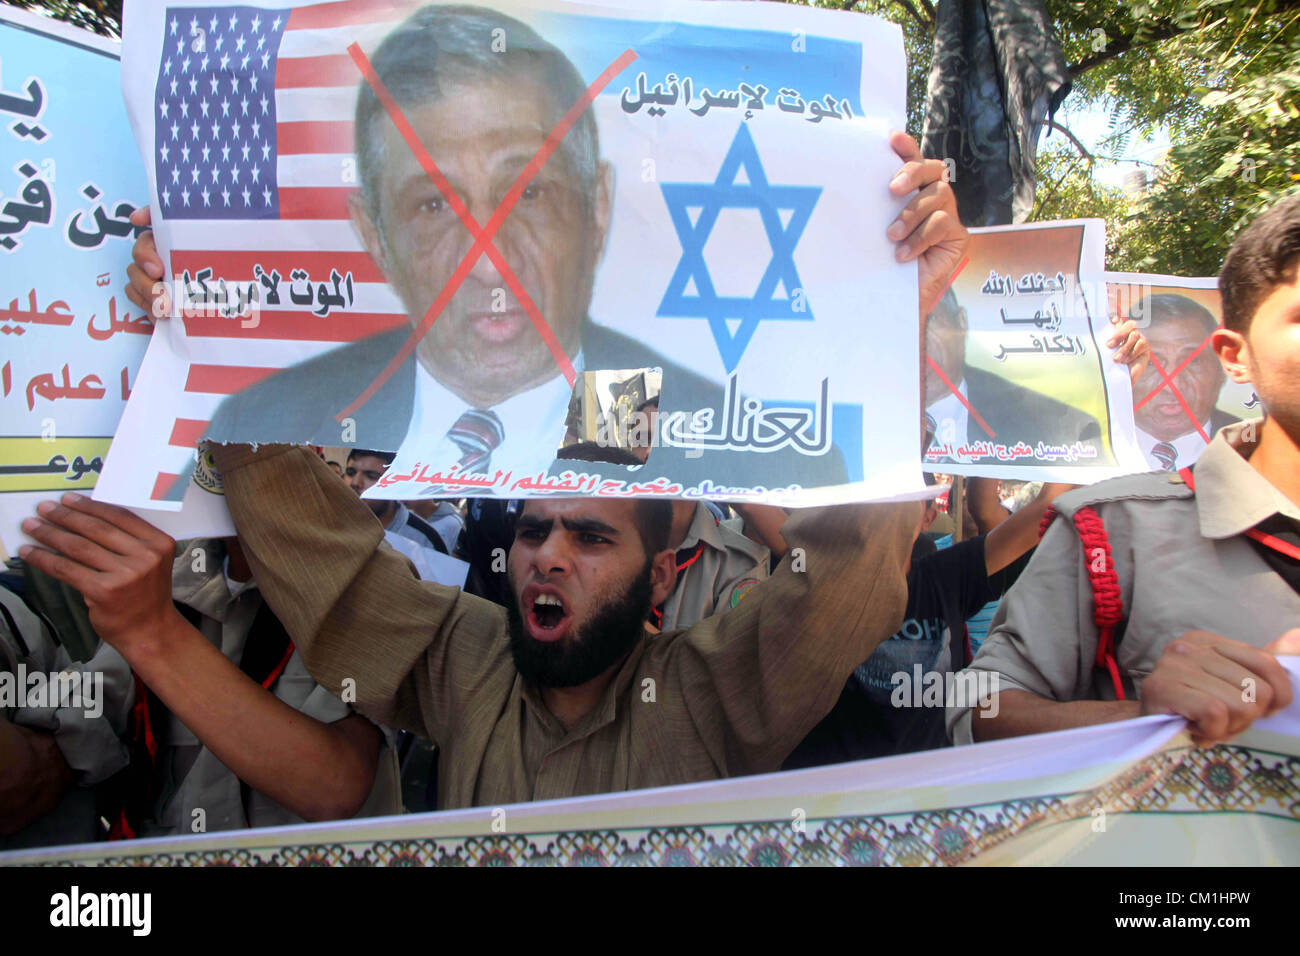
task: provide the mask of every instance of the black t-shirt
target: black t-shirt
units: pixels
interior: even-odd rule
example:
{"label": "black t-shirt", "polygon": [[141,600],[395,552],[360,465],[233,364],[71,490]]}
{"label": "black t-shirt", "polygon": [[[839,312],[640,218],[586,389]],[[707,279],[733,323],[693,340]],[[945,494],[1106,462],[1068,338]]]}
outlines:
{"label": "black t-shirt", "polygon": [[[912,687],[932,673],[939,679],[966,666],[966,621],[988,603],[999,598],[1022,571],[1033,551],[991,577],[986,573],[985,537],[981,535],[914,560],[908,577],[909,597],[902,628],[879,646],[873,655],[853,672],[835,707],[788,758],[783,768],[794,769],[917,751],[947,746],[943,706],[912,706],[912,701],[922,699],[921,687]],[[896,700],[906,701],[906,706],[894,706]]]}

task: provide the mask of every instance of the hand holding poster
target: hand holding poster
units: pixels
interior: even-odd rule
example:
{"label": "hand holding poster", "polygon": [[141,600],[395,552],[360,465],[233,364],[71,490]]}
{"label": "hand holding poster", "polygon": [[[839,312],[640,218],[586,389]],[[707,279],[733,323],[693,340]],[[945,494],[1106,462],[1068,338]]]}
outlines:
{"label": "hand holding poster", "polygon": [[[138,138],[153,167],[156,235],[169,263],[181,320],[167,324],[143,375],[101,494],[124,504],[175,503],[198,441],[283,441],[400,450],[381,496],[572,493],[781,499],[793,503],[887,496],[914,488],[916,267],[898,264],[885,231],[898,208],[886,185],[902,163],[887,140],[902,125],[904,65],[898,28],[870,18],[778,6],[673,4],[662,8],[539,2],[489,8],[332,3],[281,9],[179,4],[127,10],[133,63],[149,64],[124,85]],[[656,421],[644,470],[557,461],[571,407],[595,372],[661,373]],[[873,400],[897,395],[886,411]]]}
{"label": "hand holding poster", "polygon": [[130,305],[120,289],[138,230],[127,218],[145,200],[146,186],[129,133],[119,91],[119,43],[8,7],[0,11],[0,242],[0,341],[0,540],[12,552],[20,540],[18,523],[32,512],[35,502],[66,490],[84,490],[95,486],[112,436],[130,394],[153,327],[152,319]]}
{"label": "hand holding poster", "polygon": [[1103,223],[1090,220],[973,229],[968,263],[930,314],[927,325],[926,417],[936,439],[926,454],[926,468],[942,472],[1018,479],[1090,482],[1122,473],[1144,470],[1132,430],[1131,385],[1127,367],[1114,362],[1106,345],[1112,331],[1101,292],[1104,249]]}
{"label": "hand holding poster", "polygon": [[1253,387],[1228,381],[1209,340],[1212,333],[1221,323],[1220,299],[1215,278],[1192,278],[1107,272],[1106,277],[1110,315],[1133,320],[1148,340],[1152,361],[1134,387],[1134,413],[1137,440],[1149,469],[1175,471],[1194,463],[1217,431],[1226,425],[1263,414]]}

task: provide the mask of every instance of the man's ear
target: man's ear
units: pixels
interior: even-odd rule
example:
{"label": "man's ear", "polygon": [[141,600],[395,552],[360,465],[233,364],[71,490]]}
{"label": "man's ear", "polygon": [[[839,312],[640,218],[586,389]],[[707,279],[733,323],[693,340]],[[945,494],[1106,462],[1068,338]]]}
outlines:
{"label": "man's ear", "polygon": [[963,307],[959,307],[957,311],[956,318],[961,331],[964,333],[968,330],[967,310]]}
{"label": "man's ear", "polygon": [[353,227],[366,251],[385,276],[388,277],[388,267],[378,226],[373,220],[362,199],[360,191],[354,191],[348,197],[349,214]]}
{"label": "man's ear", "polygon": [[1250,371],[1250,349],[1247,340],[1240,333],[1224,328],[1218,328],[1211,334],[1211,344],[1223,369],[1232,381],[1241,384],[1251,382]]}
{"label": "man's ear", "polygon": [[672,550],[665,550],[656,554],[652,560],[651,567],[651,603],[653,607],[657,607],[663,603],[672,592],[675,586],[677,573],[676,556]]}

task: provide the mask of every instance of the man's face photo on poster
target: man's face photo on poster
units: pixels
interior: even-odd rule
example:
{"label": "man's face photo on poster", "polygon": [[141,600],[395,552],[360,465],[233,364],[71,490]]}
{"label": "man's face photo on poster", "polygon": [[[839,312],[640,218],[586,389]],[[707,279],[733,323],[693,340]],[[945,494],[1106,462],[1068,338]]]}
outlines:
{"label": "man's face photo on poster", "polygon": [[[1154,360],[1134,387],[1136,425],[1140,431],[1162,442],[1169,442],[1208,426],[1223,424],[1210,421],[1215,417],[1231,418],[1215,409],[1226,378],[1213,349],[1201,346],[1219,324],[1210,311],[1189,297],[1172,293],[1158,293],[1147,296],[1132,306],[1129,318],[1144,318],[1144,331]],[[1186,361],[1186,367],[1172,378],[1172,386],[1160,387],[1166,374],[1173,374]]]}
{"label": "man's face photo on poster", "polygon": [[[424,318],[473,246],[475,239],[454,207],[457,198],[479,227],[485,227],[568,108],[581,97],[585,87],[569,60],[519,23],[509,31],[506,52],[493,52],[478,41],[451,52],[454,37],[442,36],[434,49],[426,30],[411,30],[412,18],[385,41],[375,55],[376,68],[407,121],[455,195],[444,195],[368,85],[360,89],[356,133],[361,189],[352,204],[352,218],[364,245],[398,295],[414,326]],[[588,111],[520,193],[492,243],[569,357],[575,357],[609,220],[612,170],[598,159],[595,121]],[[440,382],[472,406],[488,407],[559,375],[556,360],[491,254],[480,254],[417,347],[418,361]],[[462,29],[479,41],[491,36],[487,21],[507,20],[486,10],[485,23],[472,8],[459,15],[441,13],[451,30]]]}
{"label": "man's face photo on poster", "polygon": [[[942,371],[952,385],[959,388],[963,380],[966,360],[966,313],[949,289],[928,317],[926,328],[926,354]],[[932,370],[927,367],[924,371],[925,391],[925,404],[928,408],[951,394],[949,386]]]}

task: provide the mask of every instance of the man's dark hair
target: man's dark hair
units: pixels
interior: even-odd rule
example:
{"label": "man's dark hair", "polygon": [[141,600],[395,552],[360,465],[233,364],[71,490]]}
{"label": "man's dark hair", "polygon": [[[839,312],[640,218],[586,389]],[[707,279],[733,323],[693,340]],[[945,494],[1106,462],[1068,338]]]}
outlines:
{"label": "man's dark hair", "polygon": [[1300,262],[1300,194],[1293,194],[1277,203],[1258,217],[1239,235],[1230,248],[1218,277],[1224,324],[1230,330],[1246,335],[1258,306],[1279,286],[1292,282]]}
{"label": "man's dark hair", "polygon": [[956,328],[961,326],[960,316],[961,308],[951,284],[945,291],[927,318],[927,322],[934,322],[937,315],[941,316],[940,323],[944,325]]}
{"label": "man's dark hair", "polygon": [[[672,504],[668,501],[652,499],[635,499],[635,521],[648,559],[668,548],[672,519]],[[643,462],[627,449],[590,442],[579,442],[561,448],[557,454],[558,459],[636,466],[641,466]]]}
{"label": "man's dark hair", "polygon": [[1174,293],[1157,293],[1142,298],[1130,307],[1128,318],[1135,320],[1144,320],[1150,325],[1170,320],[1183,319],[1195,319],[1201,326],[1206,337],[1218,327],[1218,322],[1210,311],[1189,297]]}
{"label": "man's dark hair", "polygon": [[635,499],[635,518],[647,558],[652,558],[655,554],[668,549],[673,515],[673,510],[671,501],[652,499]]}
{"label": "man's dark hair", "polygon": [[[586,86],[576,68],[563,53],[522,22],[484,6],[431,6],[421,7],[385,37],[370,62],[397,105],[404,110],[438,100],[444,93],[444,87],[460,83],[480,83],[498,78],[534,83],[549,92],[553,115],[541,118],[549,131],[586,92]],[[383,144],[377,121],[386,111],[364,79],[359,86],[354,133],[362,200],[373,221],[379,224],[379,183]],[[581,197],[590,204],[595,194],[598,139],[592,110],[586,109],[559,145],[556,158],[573,171]]]}
{"label": "man's dark hair", "polygon": [[354,459],[362,457],[373,457],[383,461],[386,465],[390,465],[395,457],[395,453],[369,449],[355,448],[349,452],[348,461],[350,464]]}

